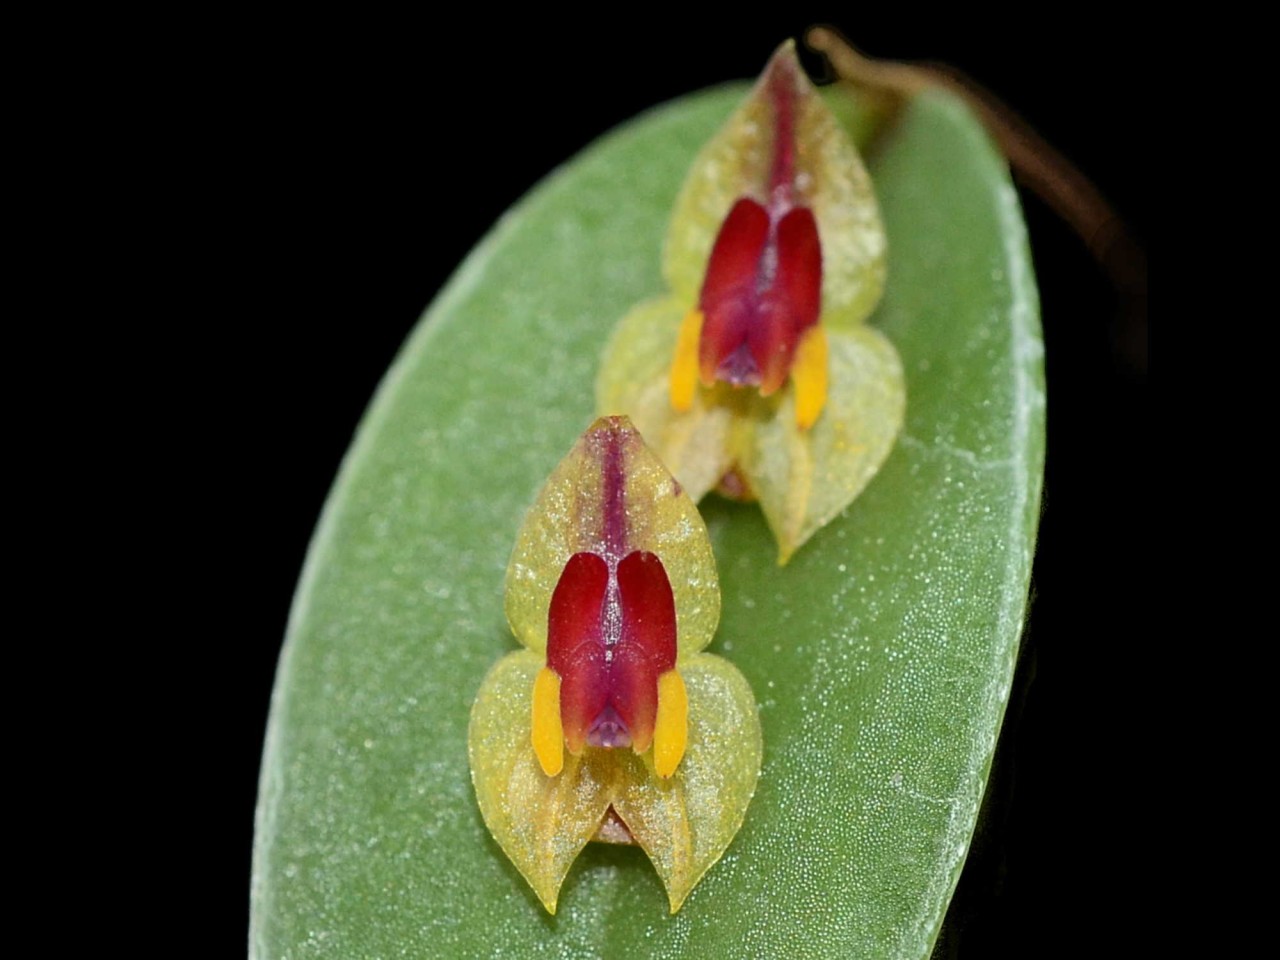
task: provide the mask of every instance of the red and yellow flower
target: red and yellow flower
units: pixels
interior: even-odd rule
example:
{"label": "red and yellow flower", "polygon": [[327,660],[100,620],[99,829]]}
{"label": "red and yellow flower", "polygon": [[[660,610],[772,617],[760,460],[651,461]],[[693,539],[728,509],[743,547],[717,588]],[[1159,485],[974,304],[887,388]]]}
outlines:
{"label": "red and yellow flower", "polygon": [[621,322],[605,353],[596,388],[601,413],[627,413],[696,501],[711,489],[758,500],[778,542],[781,562],[859,494],[889,454],[904,417],[905,391],[901,364],[890,342],[864,322],[882,295],[885,271],[885,238],[869,177],[849,136],[800,68],[790,43],[778,50],[745,102],[698,155],[681,191],[668,232],[663,265],[671,295],[639,305]]}
{"label": "red and yellow flower", "polygon": [[740,826],[760,771],[761,737],[754,697],[739,671],[722,658],[700,652],[710,641],[719,619],[718,579],[710,543],[696,507],[625,417],[597,420],[553,473],[525,520],[508,568],[506,610],[514,634],[527,649],[502,659],[485,679],[473,708],[469,739],[472,773],[481,811],[492,834],[553,914],[561,884],[577,854],[592,838],[637,843],[647,852],[667,887],[672,913],[723,852]]}

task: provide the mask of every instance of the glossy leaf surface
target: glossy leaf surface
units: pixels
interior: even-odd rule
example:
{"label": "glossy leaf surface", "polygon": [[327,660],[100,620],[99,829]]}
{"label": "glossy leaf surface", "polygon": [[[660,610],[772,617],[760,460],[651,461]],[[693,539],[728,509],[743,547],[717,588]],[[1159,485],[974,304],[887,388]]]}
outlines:
{"label": "glossy leaf surface", "polygon": [[760,509],[708,498],[703,506],[718,561],[724,609],[712,646],[739,667],[759,700],[766,752],[754,801],[728,851],[671,917],[662,883],[640,849],[592,844],[573,865],[551,918],[484,828],[467,769],[467,726],[472,700],[491,664],[516,647],[502,613],[503,579],[515,532],[534,493],[592,417],[597,358],[615,323],[631,305],[663,292],[657,251],[691,156],[742,98],[742,86],[691,98],[651,114],[593,147],[526,198],[464,264],[404,349],[367,416],[326,509],[303,577],[277,682],[262,778],[253,892],[252,947],[259,958],[435,956],[651,957],[708,956],[927,957],[967,851],[1009,688],[1027,595],[1043,459],[1043,397],[1037,300],[1017,200],[1002,163],[966,109],[944,96],[922,96],[869,159],[891,250],[885,297],[870,321],[898,347],[907,379],[906,426],[888,460],[862,496],[781,570]]}

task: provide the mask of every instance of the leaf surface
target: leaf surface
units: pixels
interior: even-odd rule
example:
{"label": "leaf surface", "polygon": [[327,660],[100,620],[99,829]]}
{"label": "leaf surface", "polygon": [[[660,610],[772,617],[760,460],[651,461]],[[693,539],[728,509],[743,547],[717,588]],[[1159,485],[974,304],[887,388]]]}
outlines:
{"label": "leaf surface", "polygon": [[1018,203],[1004,165],[966,108],[943,95],[921,95],[869,161],[889,239],[886,296],[869,322],[895,344],[907,377],[906,426],[887,462],[858,499],[781,568],[759,508],[709,498],[702,504],[718,560],[724,608],[710,651],[741,669],[761,706],[764,764],[743,828],[673,917],[659,878],[640,849],[592,844],[572,866],[552,918],[483,826],[467,766],[467,727],[471,705],[489,668],[517,647],[503,616],[503,577],[524,512],[556,463],[592,419],[597,358],[616,321],[634,304],[664,292],[659,253],[671,206],[694,153],[741,99],[742,86],[697,95],[651,113],[601,141],[525,197],[464,263],[406,344],[368,412],[328,502],[306,564],[278,674],[262,770],[252,896],[251,949],[258,958],[489,957],[927,957],[968,849],[1006,702],[1027,598],[1043,459],[1043,384],[1037,298]]}

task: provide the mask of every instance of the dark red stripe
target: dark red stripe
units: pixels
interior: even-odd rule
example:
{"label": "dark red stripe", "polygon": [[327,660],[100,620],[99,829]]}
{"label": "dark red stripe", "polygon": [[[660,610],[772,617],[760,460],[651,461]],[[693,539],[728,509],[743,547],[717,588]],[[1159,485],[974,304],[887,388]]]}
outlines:
{"label": "dark red stripe", "polygon": [[619,425],[610,420],[609,427],[601,432],[603,447],[601,460],[603,495],[603,525],[602,538],[609,561],[614,563],[626,553],[628,534],[625,501],[626,474],[625,469],[624,434]]}
{"label": "dark red stripe", "polygon": [[772,61],[768,83],[768,90],[774,117],[773,155],[769,183],[770,205],[781,202],[788,206],[792,203],[792,191],[794,186],[795,154],[795,79],[789,62],[780,56]]}

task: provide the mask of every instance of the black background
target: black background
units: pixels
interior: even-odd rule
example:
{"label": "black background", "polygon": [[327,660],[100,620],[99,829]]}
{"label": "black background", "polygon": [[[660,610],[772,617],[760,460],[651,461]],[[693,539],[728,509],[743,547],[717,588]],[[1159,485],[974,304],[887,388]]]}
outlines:
{"label": "black background", "polygon": [[[199,207],[209,226],[207,297],[219,313],[206,341],[219,381],[219,421],[228,467],[220,477],[220,531],[236,569],[220,656],[220,753],[229,759],[219,783],[225,908],[218,952],[243,950],[256,780],[271,683],[292,593],[314,522],[362,411],[401,342],[447,276],[499,215],[555,166],[637,111],[703,86],[756,75],[777,43],[824,18],[783,15],[731,24],[614,9],[612,22],[478,15],[473,23],[421,24],[345,16],[211,23],[212,52],[193,94],[209,120]],[[1043,303],[1049,390],[1049,455],[1031,618],[984,820],[951,911],[941,951],[962,957],[1038,956],[1044,947],[1090,949],[1138,869],[1125,836],[1134,808],[1127,755],[1136,737],[1128,720],[1146,528],[1146,314],[1124,309],[1081,243],[1040,201],[1023,194]],[[1147,107],[1146,54],[1136,30],[1080,15],[1036,25],[909,14],[827,18],[872,56],[948,62],[996,93],[1091,177],[1142,241],[1146,228]]]}

